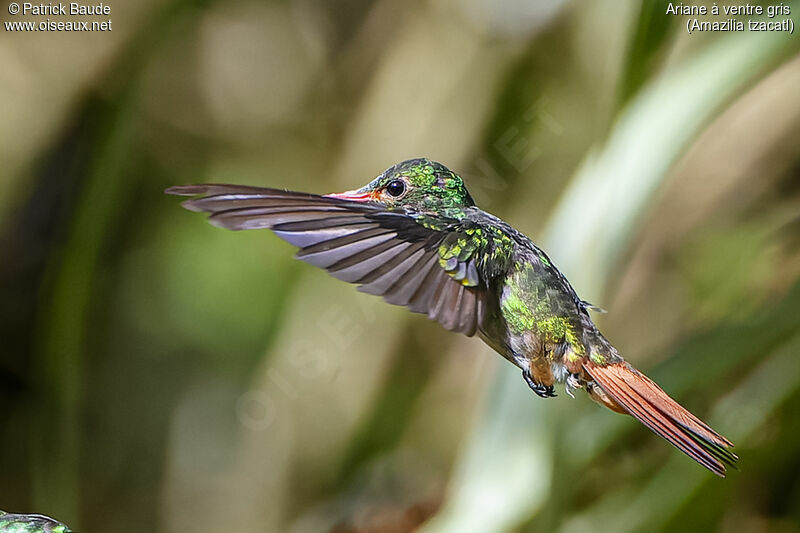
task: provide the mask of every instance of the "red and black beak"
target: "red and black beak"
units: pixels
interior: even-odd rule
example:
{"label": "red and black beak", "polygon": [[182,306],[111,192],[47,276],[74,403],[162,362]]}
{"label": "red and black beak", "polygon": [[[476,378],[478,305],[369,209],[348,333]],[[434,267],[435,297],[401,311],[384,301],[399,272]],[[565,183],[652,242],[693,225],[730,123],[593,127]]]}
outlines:
{"label": "red and black beak", "polygon": [[323,196],[334,198],[356,202],[360,202],[379,201],[378,195],[376,191],[359,189],[360,190],[353,190],[340,193],[331,193]]}

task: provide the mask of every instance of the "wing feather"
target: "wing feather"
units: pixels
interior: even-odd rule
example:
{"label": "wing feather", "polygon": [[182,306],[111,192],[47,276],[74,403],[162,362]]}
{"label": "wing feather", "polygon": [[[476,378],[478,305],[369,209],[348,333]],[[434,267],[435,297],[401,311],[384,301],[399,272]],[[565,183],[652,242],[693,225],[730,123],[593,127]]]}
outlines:
{"label": "wing feather", "polygon": [[426,253],[421,244],[412,244],[408,249],[358,280],[362,285],[358,287],[358,290],[371,294],[380,296],[384,296],[395,286],[396,281],[417,265]]}
{"label": "wing feather", "polygon": [[482,278],[469,249],[444,265],[440,264],[440,246],[445,242],[455,242],[453,232],[459,231],[459,221],[445,221],[434,228],[421,223],[413,214],[402,210],[388,210],[380,204],[354,201],[283,190],[233,185],[189,185],[169,188],[166,193],[194,197],[182,203],[189,210],[210,213],[209,221],[217,226],[233,230],[256,229],[272,229],[276,235],[299,248],[296,258],[327,270],[339,280],[359,284],[359,291],[381,296],[389,303],[407,306],[413,311],[426,314],[448,329],[474,335],[480,328],[483,318],[487,283]]}
{"label": "wing feather", "polygon": [[[346,282],[355,283],[369,273],[377,268],[384,263],[390,258],[403,252],[411,244],[402,242],[398,243],[392,239],[379,245],[339,261],[327,269],[336,278]],[[392,245],[391,247],[367,257],[363,257],[386,244]],[[362,256],[358,261],[351,261],[355,255]]]}
{"label": "wing feather", "polygon": [[397,305],[409,306],[412,311],[419,312],[413,308],[414,298],[420,288],[428,277],[428,275],[436,265],[436,257],[432,254],[423,254],[412,267],[396,280],[385,294],[384,297],[387,302]]}

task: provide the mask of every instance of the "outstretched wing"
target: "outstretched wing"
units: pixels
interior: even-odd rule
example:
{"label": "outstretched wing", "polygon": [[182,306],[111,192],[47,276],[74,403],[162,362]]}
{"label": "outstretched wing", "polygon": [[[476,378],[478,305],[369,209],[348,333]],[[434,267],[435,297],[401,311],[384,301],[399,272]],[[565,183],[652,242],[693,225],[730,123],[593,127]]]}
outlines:
{"label": "outstretched wing", "polygon": [[231,230],[270,228],[279,237],[300,248],[296,257],[306,262],[325,269],[336,278],[360,285],[359,290],[382,297],[389,303],[406,306],[439,322],[447,329],[471,336],[477,332],[483,322],[489,278],[498,268],[488,266],[489,249],[498,239],[485,239],[485,231],[462,220],[420,217],[402,210],[388,210],[377,204],[281,190],[233,185],[192,185],[172,187],[165,191],[170,194],[199,197],[184,201],[183,206],[190,210],[210,213],[210,223]]}

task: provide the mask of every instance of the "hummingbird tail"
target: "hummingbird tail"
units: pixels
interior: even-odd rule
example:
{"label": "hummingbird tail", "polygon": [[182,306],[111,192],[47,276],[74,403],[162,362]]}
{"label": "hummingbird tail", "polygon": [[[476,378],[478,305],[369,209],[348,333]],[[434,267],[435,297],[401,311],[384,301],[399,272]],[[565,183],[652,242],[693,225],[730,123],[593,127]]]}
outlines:
{"label": "hummingbird tail", "polygon": [[592,395],[595,400],[616,411],[628,413],[690,457],[718,476],[725,477],[726,465],[734,468],[738,458],[730,449],[733,444],[679,404],[663,391],[656,383],[624,361],[603,365],[588,360],[583,363],[584,369],[602,390],[600,395],[595,391]]}

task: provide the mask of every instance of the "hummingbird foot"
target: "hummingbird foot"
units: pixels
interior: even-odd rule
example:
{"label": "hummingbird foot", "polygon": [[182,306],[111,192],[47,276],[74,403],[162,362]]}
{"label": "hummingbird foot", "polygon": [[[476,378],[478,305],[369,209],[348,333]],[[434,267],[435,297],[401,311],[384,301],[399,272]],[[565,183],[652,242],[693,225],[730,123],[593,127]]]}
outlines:
{"label": "hummingbird foot", "polygon": [[553,385],[546,385],[535,382],[529,370],[525,369],[522,373],[525,380],[529,387],[540,397],[545,398],[555,397],[558,395],[555,394]]}
{"label": "hummingbird foot", "polygon": [[574,398],[573,390],[584,388],[584,383],[581,379],[580,374],[572,373],[567,376],[565,384],[566,386],[565,390],[570,397]]}

